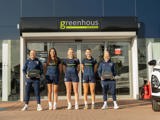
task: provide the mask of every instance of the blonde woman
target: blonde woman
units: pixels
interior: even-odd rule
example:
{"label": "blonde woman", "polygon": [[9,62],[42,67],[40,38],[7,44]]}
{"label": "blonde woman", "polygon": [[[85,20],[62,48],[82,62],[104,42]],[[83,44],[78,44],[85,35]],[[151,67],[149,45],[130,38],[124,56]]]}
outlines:
{"label": "blonde woman", "polygon": [[79,59],[75,58],[74,54],[74,50],[71,48],[69,48],[67,54],[67,58],[63,60],[63,68],[65,75],[64,80],[66,88],[66,93],[68,105],[67,110],[68,108],[68,110],[72,108],[71,101],[71,88],[73,84],[73,89],[75,97],[75,109],[79,109],[78,102],[79,97],[78,90],[79,77],[78,76],[80,65]]}
{"label": "blonde woman", "polygon": [[90,88],[91,97],[92,101],[92,105],[91,108],[94,109],[95,107],[95,85],[96,81],[95,78],[95,74],[97,70],[97,61],[92,57],[91,53],[91,49],[89,47],[87,50],[86,48],[85,55],[86,57],[82,60],[81,69],[82,67],[83,79],[83,84],[84,98],[84,102],[85,106],[84,109],[88,109],[87,99],[88,91],[89,86]]}

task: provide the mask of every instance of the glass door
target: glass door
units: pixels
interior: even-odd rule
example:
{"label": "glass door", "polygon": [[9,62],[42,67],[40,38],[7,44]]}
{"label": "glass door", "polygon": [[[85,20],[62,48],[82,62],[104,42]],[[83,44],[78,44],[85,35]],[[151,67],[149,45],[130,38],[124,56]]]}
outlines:
{"label": "glass door", "polygon": [[131,80],[130,78],[131,68],[130,51],[131,51],[130,48],[130,42],[108,42],[107,46],[107,50],[109,50],[111,58],[111,60],[115,63],[115,67],[117,75],[117,79],[116,84],[117,95],[131,95]]}
{"label": "glass door", "polygon": [[0,50],[0,102],[2,99],[2,42],[4,41],[0,40],[0,47],[1,45]]}
{"label": "glass door", "polygon": [[[115,42],[109,41],[105,43],[103,41],[97,42],[86,42],[88,43],[80,42],[55,42],[51,41],[43,42],[29,42],[28,40],[27,45],[27,52],[28,54],[30,50],[33,49],[37,51],[37,55],[38,57],[41,61],[43,63],[46,61],[48,52],[50,48],[54,47],[57,51],[57,55],[62,59],[66,58],[67,56],[67,52],[68,48],[73,48],[75,52],[75,55],[79,58],[80,62],[84,59],[85,55],[85,51],[88,47],[89,48],[92,50],[92,56],[96,59],[98,64],[103,60],[103,56],[104,50],[105,49],[109,50],[111,57],[112,61],[115,63],[116,67],[117,77],[118,75],[117,84],[117,94],[120,95],[127,95],[127,96],[131,95],[132,91],[131,86],[131,70],[130,49],[130,42]],[[64,81],[64,75],[63,73],[60,81],[59,84],[59,96],[65,96],[66,93]],[[41,94],[42,98],[46,96],[47,96],[47,85],[45,80],[44,77],[41,80]],[[98,74],[96,74],[96,95],[101,95],[102,93],[101,85],[100,83],[100,79],[98,76]],[[79,75],[80,79],[80,84],[79,91],[80,95],[83,95],[82,76],[82,74]],[[32,96],[34,96],[34,91],[32,91]]]}

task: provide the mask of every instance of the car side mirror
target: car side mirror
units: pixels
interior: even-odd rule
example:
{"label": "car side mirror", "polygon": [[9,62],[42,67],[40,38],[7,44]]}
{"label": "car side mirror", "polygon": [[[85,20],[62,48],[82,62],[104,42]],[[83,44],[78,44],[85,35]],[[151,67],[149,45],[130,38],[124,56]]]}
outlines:
{"label": "car side mirror", "polygon": [[156,60],[152,60],[148,62],[148,65],[153,66],[154,66],[158,63],[157,62]]}

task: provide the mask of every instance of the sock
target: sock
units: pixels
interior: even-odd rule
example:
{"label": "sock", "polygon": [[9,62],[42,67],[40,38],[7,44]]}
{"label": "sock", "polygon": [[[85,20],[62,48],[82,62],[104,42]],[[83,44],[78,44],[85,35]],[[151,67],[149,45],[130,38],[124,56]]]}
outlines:
{"label": "sock", "polygon": [[107,101],[104,101],[104,105],[108,106],[107,105]]}
{"label": "sock", "polygon": [[118,106],[116,101],[113,101],[114,105],[114,106]]}
{"label": "sock", "polygon": [[56,106],[56,104],[58,103],[54,102],[54,106]]}
{"label": "sock", "polygon": [[94,103],[96,102],[92,101],[92,105],[96,104]]}
{"label": "sock", "polygon": [[78,102],[75,102],[75,105],[78,105]]}
{"label": "sock", "polygon": [[25,104],[25,107],[28,107],[28,104]]}
{"label": "sock", "polygon": [[68,102],[68,105],[71,105],[71,102]]}
{"label": "sock", "polygon": [[52,106],[52,102],[48,102],[49,106]]}
{"label": "sock", "polygon": [[87,105],[87,101],[83,102],[86,104],[84,105]]}
{"label": "sock", "polygon": [[37,104],[38,107],[42,105],[38,104]]}

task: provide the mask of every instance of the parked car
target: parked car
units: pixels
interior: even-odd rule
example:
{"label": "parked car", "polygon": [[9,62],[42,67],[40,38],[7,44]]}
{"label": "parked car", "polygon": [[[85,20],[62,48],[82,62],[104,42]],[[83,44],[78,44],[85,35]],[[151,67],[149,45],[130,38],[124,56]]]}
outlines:
{"label": "parked car", "polygon": [[152,60],[147,63],[152,66],[153,66],[153,68],[150,79],[151,87],[152,102],[152,109],[155,111],[160,111],[160,61]]}

